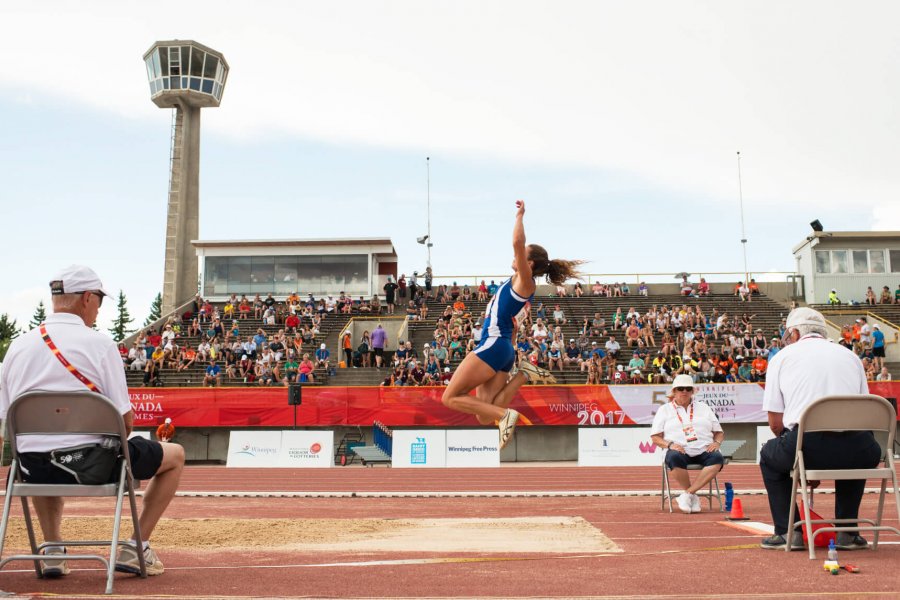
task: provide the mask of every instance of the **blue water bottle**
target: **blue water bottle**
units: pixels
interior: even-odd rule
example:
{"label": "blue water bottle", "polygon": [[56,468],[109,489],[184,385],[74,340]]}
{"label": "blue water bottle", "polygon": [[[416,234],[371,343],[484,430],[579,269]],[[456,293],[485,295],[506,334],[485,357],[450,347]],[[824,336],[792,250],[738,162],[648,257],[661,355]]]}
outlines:
{"label": "blue water bottle", "polygon": [[725,482],[725,511],[730,512],[732,508],[732,504],[734,496],[734,492],[733,487],[731,482]]}

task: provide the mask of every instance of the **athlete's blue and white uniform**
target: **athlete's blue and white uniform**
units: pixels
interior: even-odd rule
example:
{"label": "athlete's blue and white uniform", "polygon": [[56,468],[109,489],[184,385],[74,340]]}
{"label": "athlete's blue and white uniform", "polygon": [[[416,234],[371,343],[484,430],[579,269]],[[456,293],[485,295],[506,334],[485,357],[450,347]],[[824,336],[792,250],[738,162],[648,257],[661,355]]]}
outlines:
{"label": "athlete's blue and white uniform", "polygon": [[515,361],[516,353],[512,340],[517,330],[518,322],[517,317],[524,311],[529,309],[533,294],[528,298],[522,297],[513,290],[511,279],[507,279],[499,288],[487,306],[481,341],[474,351],[477,356],[496,371],[509,372]]}

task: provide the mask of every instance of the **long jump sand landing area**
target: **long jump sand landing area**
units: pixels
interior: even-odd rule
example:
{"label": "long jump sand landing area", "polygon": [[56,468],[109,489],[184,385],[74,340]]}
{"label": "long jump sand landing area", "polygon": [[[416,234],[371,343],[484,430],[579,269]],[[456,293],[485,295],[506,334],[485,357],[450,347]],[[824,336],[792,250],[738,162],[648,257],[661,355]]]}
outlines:
{"label": "long jump sand landing area", "polygon": [[[600,553],[621,552],[620,547],[582,517],[556,517],[386,519],[381,518],[361,519],[233,519],[229,518],[161,520],[154,536],[154,547],[160,549],[207,549],[254,550],[263,548],[278,551],[291,550],[303,552],[356,552],[379,551],[389,552],[516,553]],[[63,535],[72,539],[104,539],[112,531],[112,519],[93,517],[65,518]],[[11,519],[8,548],[26,551],[28,544],[23,519]]]}

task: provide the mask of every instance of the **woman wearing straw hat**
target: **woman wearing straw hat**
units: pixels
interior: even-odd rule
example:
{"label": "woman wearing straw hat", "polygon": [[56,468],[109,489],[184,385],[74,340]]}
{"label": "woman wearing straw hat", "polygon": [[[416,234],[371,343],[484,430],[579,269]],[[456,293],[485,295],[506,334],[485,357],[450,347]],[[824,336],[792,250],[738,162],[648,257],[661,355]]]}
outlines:
{"label": "woman wearing straw hat", "polygon": [[[696,493],[708,484],[724,465],[724,459],[719,449],[724,438],[724,433],[715,413],[707,404],[694,400],[694,383],[690,375],[679,375],[674,378],[671,389],[667,396],[670,400],[657,411],[651,429],[651,439],[657,446],[667,449],[665,460],[666,467],[684,491],[677,499],[678,508],[685,513],[700,512],[700,500]],[[688,464],[700,464],[703,468],[692,484],[687,471]]]}

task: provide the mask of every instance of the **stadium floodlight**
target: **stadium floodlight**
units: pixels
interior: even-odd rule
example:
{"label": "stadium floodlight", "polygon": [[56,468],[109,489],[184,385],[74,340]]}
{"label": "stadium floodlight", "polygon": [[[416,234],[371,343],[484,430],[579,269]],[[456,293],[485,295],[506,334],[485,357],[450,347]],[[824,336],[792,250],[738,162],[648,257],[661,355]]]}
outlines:
{"label": "stadium floodlight", "polygon": [[810,225],[814,232],[822,232],[824,231],[823,227],[821,223],[818,219],[816,219],[810,223]]}

